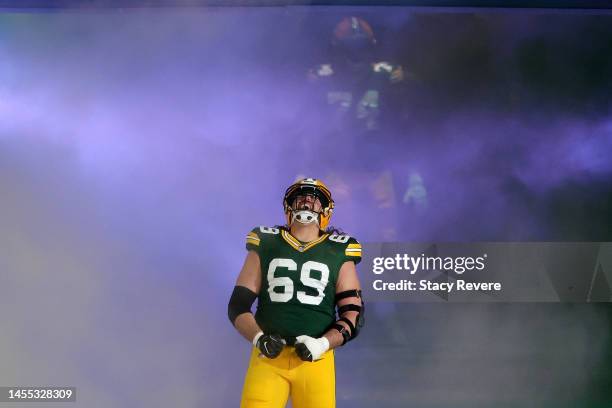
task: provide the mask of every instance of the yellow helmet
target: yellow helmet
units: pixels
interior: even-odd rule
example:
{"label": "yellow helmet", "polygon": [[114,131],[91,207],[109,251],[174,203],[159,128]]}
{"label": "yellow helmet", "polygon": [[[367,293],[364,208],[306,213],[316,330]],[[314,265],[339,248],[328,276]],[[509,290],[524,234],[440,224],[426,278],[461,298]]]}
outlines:
{"label": "yellow helmet", "polygon": [[334,207],[334,202],[332,198],[331,193],[327,187],[322,181],[312,178],[305,178],[297,181],[286,190],[283,201],[283,205],[288,225],[290,226],[293,220],[293,212],[292,205],[296,197],[303,195],[312,195],[319,199],[322,209],[318,216],[317,221],[320,229],[323,230],[328,226]]}

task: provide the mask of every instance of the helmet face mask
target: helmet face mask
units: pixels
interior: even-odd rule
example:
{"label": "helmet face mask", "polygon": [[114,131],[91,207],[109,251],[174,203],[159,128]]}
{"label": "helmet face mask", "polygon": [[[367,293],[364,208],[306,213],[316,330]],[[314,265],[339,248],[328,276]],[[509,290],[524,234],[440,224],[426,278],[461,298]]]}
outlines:
{"label": "helmet face mask", "polygon": [[318,213],[322,212],[322,206],[321,201],[315,194],[309,193],[301,193],[293,198],[292,203],[290,204],[293,211],[302,210],[309,210]]}
{"label": "helmet face mask", "polygon": [[298,181],[290,186],[286,191],[283,204],[288,226],[297,221],[303,224],[318,223],[319,229],[324,230],[327,226],[333,210],[334,204],[330,191],[327,188],[321,181],[310,178],[306,178]]}
{"label": "helmet face mask", "polygon": [[322,210],[321,202],[315,194],[307,192],[301,192],[292,199],[291,208],[291,221],[292,223],[296,221],[305,224],[315,223],[319,225],[319,216]]}

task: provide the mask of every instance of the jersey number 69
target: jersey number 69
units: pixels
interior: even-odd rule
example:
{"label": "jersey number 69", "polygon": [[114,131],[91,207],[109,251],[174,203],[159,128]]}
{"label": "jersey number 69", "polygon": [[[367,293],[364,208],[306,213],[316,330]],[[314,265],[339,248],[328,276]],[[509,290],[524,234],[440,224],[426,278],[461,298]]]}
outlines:
{"label": "jersey number 69", "polygon": [[[329,275],[329,270],[328,266],[322,263],[314,261],[307,261],[302,266],[300,272],[300,280],[302,284],[317,291],[317,295],[309,295],[303,291],[297,291],[297,300],[301,303],[311,305],[319,305],[325,296],[324,291],[328,283]],[[275,277],[276,268],[285,268],[291,271],[297,271],[297,265],[294,260],[285,258],[275,258],[270,262],[267,274],[268,284],[268,291],[271,301],[276,302],[287,302],[293,298],[294,294],[294,285],[293,280],[289,277]],[[320,279],[312,278],[311,273],[312,270],[321,272]],[[278,287],[283,287],[283,291],[278,293],[273,290]]]}

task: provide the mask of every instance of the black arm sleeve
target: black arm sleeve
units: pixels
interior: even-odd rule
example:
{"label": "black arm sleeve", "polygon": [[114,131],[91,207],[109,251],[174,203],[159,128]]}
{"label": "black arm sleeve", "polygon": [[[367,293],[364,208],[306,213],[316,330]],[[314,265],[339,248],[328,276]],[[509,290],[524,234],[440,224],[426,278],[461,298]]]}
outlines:
{"label": "black arm sleeve", "polygon": [[251,309],[252,305],[257,297],[257,294],[249,289],[243,286],[235,286],[230,299],[228,306],[228,317],[233,325],[235,321],[240,314],[247,313],[251,313]]}

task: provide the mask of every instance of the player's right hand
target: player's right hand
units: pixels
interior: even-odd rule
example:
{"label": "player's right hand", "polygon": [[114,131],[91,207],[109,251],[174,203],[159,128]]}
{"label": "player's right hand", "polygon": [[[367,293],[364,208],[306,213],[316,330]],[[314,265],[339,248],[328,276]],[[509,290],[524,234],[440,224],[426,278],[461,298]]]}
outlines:
{"label": "player's right hand", "polygon": [[272,359],[279,356],[285,344],[283,340],[279,335],[271,334],[264,334],[263,332],[259,332],[253,339],[253,343],[261,352],[265,357]]}

